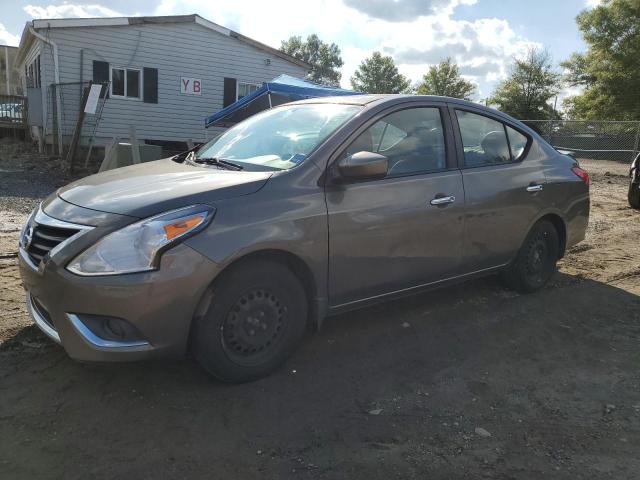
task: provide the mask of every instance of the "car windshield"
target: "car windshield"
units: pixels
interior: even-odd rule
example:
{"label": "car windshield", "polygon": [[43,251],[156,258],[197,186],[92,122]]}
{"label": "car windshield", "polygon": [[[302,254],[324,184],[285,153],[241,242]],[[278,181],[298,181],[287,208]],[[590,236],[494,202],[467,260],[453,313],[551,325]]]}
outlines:
{"label": "car windshield", "polygon": [[303,162],[312,150],[331,134],[335,130],[358,112],[361,107],[353,105],[335,104],[302,104],[279,107],[257,114],[231,128],[199,149],[195,156],[196,160],[214,159],[227,160],[243,166],[251,165],[251,169],[282,170],[291,168]]}

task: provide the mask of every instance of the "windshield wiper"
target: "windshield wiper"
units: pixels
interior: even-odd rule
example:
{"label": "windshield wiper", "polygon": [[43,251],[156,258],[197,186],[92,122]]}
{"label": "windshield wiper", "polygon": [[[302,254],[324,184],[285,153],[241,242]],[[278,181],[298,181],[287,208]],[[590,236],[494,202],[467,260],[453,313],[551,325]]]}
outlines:
{"label": "windshield wiper", "polygon": [[199,143],[192,148],[186,151],[180,153],[172,157],[172,160],[178,162],[182,162],[190,157],[190,155],[195,153],[196,150],[200,148],[202,144],[200,143]]}
{"label": "windshield wiper", "polygon": [[238,171],[243,170],[242,166],[227,160],[214,157],[203,157],[199,158],[195,157],[195,153],[191,152],[186,159],[194,163],[211,165],[222,166],[229,169]]}

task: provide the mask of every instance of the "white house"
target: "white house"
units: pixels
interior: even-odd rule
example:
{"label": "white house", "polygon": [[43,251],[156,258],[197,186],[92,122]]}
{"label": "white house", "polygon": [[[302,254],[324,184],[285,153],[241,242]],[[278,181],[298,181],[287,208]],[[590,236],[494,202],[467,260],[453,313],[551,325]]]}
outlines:
{"label": "white house", "polygon": [[104,105],[95,130],[90,118],[83,129],[80,144],[86,143],[94,135],[94,145],[105,145],[115,138],[128,138],[131,125],[135,127],[138,140],[150,143],[170,145],[175,142],[204,141],[214,133],[204,128],[204,118],[257,88],[263,83],[283,73],[303,78],[309,71],[309,65],[277,50],[194,14],[181,16],[65,19],[44,19],[28,22],[23,32],[15,62],[29,100],[29,123],[33,137],[47,144],[57,143],[60,138],[67,144],[78,118],[82,86],[89,82],[109,82],[108,92],[104,91]]}

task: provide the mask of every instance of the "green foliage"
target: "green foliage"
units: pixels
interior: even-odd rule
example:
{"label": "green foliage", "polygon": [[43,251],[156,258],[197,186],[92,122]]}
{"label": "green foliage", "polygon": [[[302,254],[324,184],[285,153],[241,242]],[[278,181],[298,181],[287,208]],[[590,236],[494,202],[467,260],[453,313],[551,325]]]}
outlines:
{"label": "green foliage", "polygon": [[339,86],[341,75],[339,70],[343,65],[340,48],[334,43],[329,44],[324,42],[315,34],[310,34],[305,41],[299,36],[292,36],[287,40],[281,42],[280,50],[312,65],[312,69],[309,78],[316,82],[329,85]]}
{"label": "green foliage", "polygon": [[431,66],[417,87],[416,93],[423,95],[434,95],[445,96],[468,100],[475,90],[474,84],[462,78],[460,75],[458,67],[450,58],[446,58],[435,66]]}
{"label": "green foliage", "polygon": [[521,60],[516,60],[507,79],[498,84],[493,96],[489,99],[489,103],[496,105],[498,109],[517,118],[531,120],[548,118],[553,109],[547,102],[559,92],[561,80],[560,75],[553,71],[550,55],[544,50],[530,49],[525,58]]}
{"label": "green foliage", "polygon": [[386,94],[409,93],[411,88],[410,81],[399,72],[391,56],[384,56],[379,52],[374,52],[370,57],[361,62],[358,68],[350,80],[353,88],[359,90],[374,94]]}
{"label": "green foliage", "polygon": [[570,84],[584,86],[584,93],[566,99],[564,105],[572,118],[635,120],[640,119],[640,0],[604,0],[600,6],[580,13],[576,20],[588,47],[585,54],[575,53],[561,65],[568,70],[567,80]]}

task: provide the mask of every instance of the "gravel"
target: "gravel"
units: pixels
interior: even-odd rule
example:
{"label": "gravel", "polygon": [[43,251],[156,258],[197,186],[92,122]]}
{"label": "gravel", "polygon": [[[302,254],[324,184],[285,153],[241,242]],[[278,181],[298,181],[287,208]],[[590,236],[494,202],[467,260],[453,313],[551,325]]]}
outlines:
{"label": "gravel", "polygon": [[0,234],[19,231],[26,218],[38,203],[53,191],[72,180],[64,172],[60,161],[53,159],[46,155],[40,154],[29,143],[17,143],[9,139],[0,139]]}

